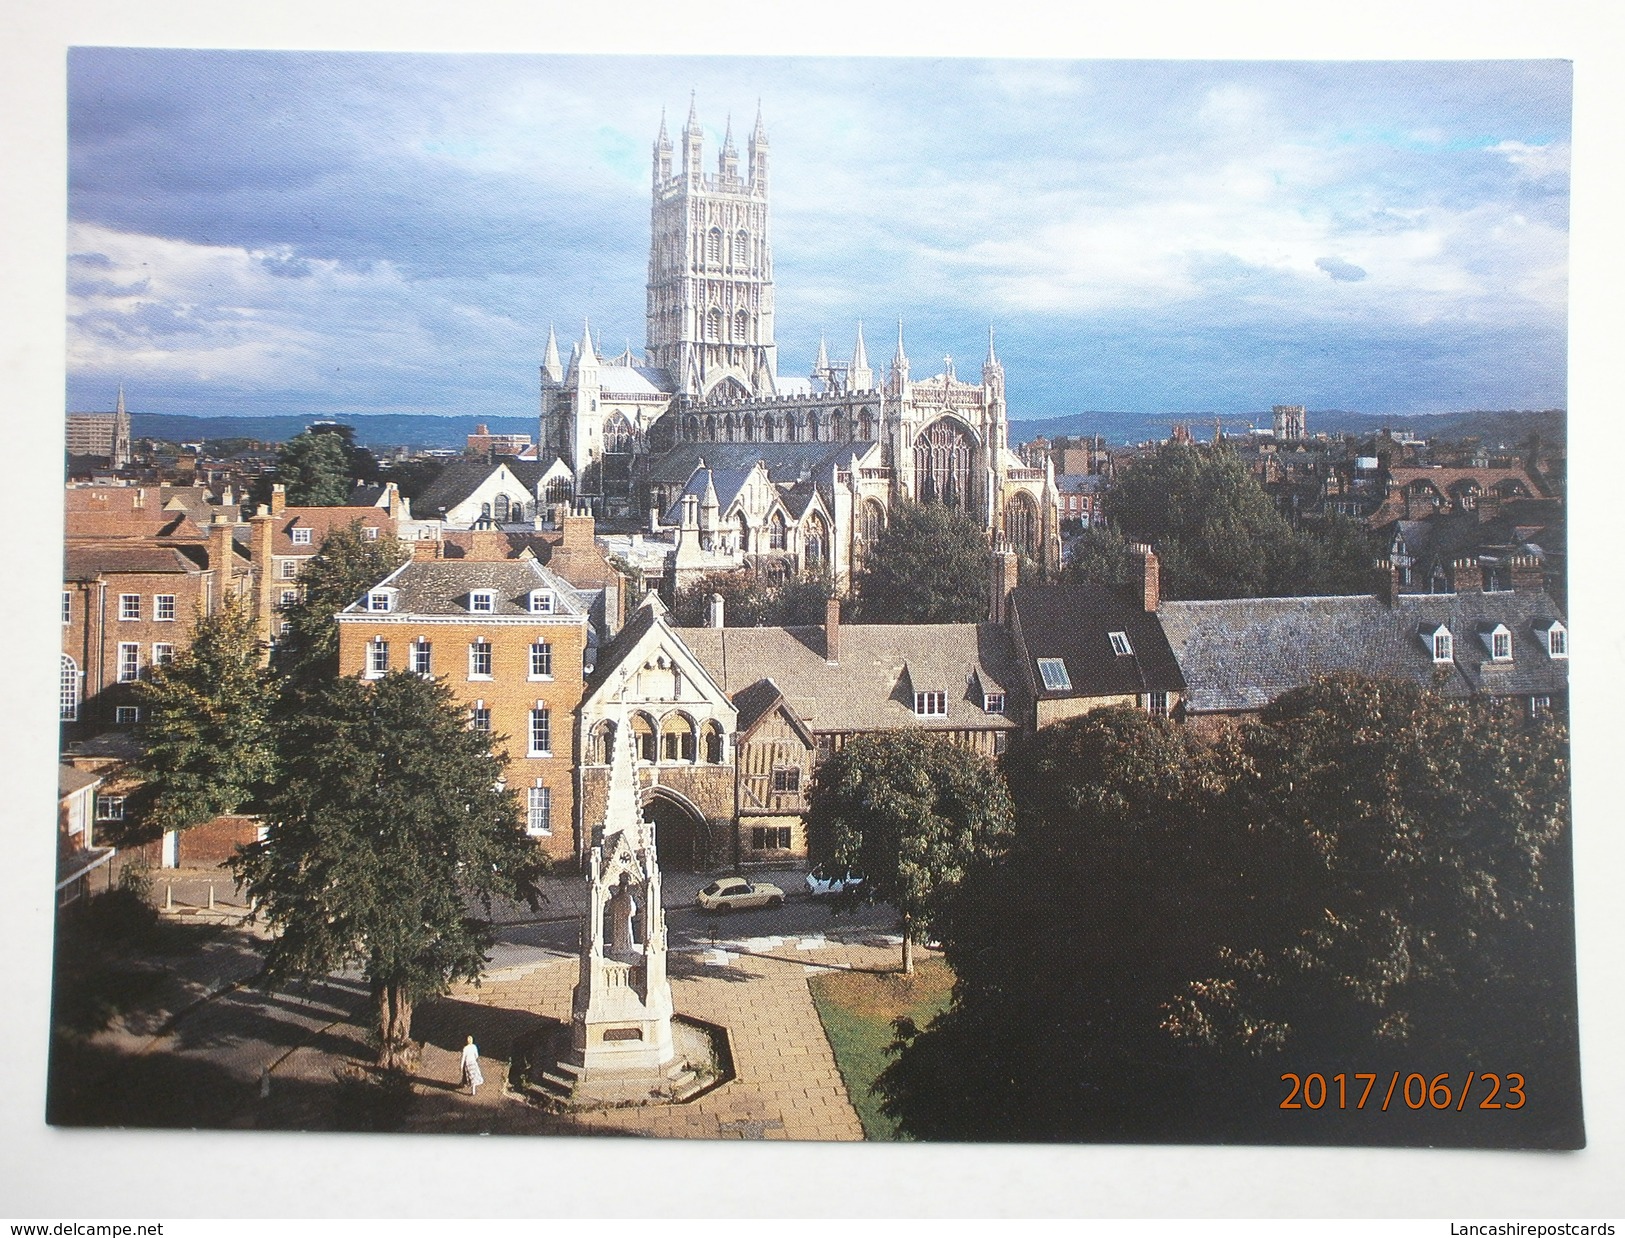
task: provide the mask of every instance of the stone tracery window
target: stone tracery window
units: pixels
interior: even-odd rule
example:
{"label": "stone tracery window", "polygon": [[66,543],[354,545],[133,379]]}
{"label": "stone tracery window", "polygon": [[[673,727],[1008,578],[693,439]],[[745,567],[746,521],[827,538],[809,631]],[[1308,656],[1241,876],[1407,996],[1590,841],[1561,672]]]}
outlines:
{"label": "stone tracery window", "polygon": [[712,228],[707,235],[707,243],[706,258],[708,263],[712,265],[721,265],[722,234],[719,228]]}
{"label": "stone tracery window", "polygon": [[952,508],[967,509],[971,507],[971,480],[972,440],[963,428],[947,418],[941,418],[926,428],[916,439],[914,446],[916,482],[919,498],[923,501],[941,503]]}
{"label": "stone tracery window", "polygon": [[630,423],[623,414],[617,412],[605,422],[603,436],[604,450],[606,454],[626,454],[631,452],[635,433]]}
{"label": "stone tracery window", "polygon": [[1037,514],[1032,500],[1028,494],[1016,494],[1006,508],[1004,521],[1006,542],[1011,549],[1031,555],[1036,555],[1039,548]]}
{"label": "stone tracery window", "polygon": [[878,501],[871,498],[864,501],[861,511],[859,533],[861,541],[866,544],[873,544],[879,537],[885,526],[884,509]]}

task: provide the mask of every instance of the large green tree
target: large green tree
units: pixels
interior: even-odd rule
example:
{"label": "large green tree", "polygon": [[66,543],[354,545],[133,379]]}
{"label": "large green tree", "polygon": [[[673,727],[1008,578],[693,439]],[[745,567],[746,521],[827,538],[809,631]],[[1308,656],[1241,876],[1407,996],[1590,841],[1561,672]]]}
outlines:
{"label": "large green tree", "polygon": [[[1368,588],[1374,551],[1361,530],[1349,521],[1333,519],[1313,528],[1295,529],[1228,445],[1167,443],[1151,455],[1126,466],[1103,498],[1103,512],[1110,525],[1128,539],[1153,545],[1161,561],[1162,593],[1170,599],[1219,598],[1365,592]],[[1124,565],[1112,534],[1091,530],[1073,554],[1073,574],[1115,585]]]}
{"label": "large green tree", "polygon": [[275,477],[285,487],[287,503],[297,506],[339,506],[344,504],[352,487],[350,464],[342,437],[336,434],[307,431],[282,444],[279,450]]}
{"label": "large green tree", "polygon": [[466,713],[443,684],[398,671],[375,682],[336,680],[306,699],[302,711],[282,721],[282,764],[277,789],[265,805],[266,837],[242,851],[232,867],[272,931],[266,962],[267,980],[322,976],[353,965],[364,969],[377,1003],[380,1064],[393,1070],[409,1064],[411,1013],[417,1001],[443,993],[451,981],[479,977],[492,941],[491,910],[495,896],[536,899],[536,879],[546,867],[545,855],[525,834],[517,794],[503,785],[503,764],[485,735],[467,727]]}
{"label": "large green tree", "polygon": [[275,778],[276,738],[272,721],[277,695],[276,681],[262,665],[254,617],[239,599],[229,593],[212,614],[197,617],[192,643],[166,665],[156,665],[136,687],[135,698],[146,716],[139,732],[145,749],[130,769],[143,783],[134,795],[137,819],[146,828],[163,831],[184,829],[223,814],[253,809]]}
{"label": "large green tree", "polygon": [[849,870],[863,877],[863,896],[893,905],[902,916],[903,972],[913,971],[913,946],[928,930],[941,906],[970,864],[997,851],[1009,838],[1014,811],[1002,776],[994,762],[945,737],[915,732],[891,732],[855,737],[820,767],[810,788],[807,822],[810,861],[832,871]]}
{"label": "large green tree", "polygon": [[[1512,708],[1485,701],[1452,701],[1414,685],[1342,675],[1283,696],[1254,728],[1209,745],[1173,724],[1111,709],[1045,729],[1012,751],[1006,763],[1019,821],[1009,853],[970,869],[936,926],[958,980],[952,1007],[926,1029],[903,1028],[901,1055],[880,1080],[890,1109],[917,1137],[1044,1139],[1254,1139],[1279,1128],[1282,1138],[1573,1145],[1578,1130],[1571,903],[1568,887],[1566,737],[1560,725],[1527,725]],[[1311,1125],[1281,1126],[1282,1072],[1452,1072],[1458,1088],[1468,1069],[1524,1072],[1538,1097],[1519,1113],[1426,1111],[1383,1126],[1378,1104]]]}
{"label": "large green tree", "polygon": [[350,525],[332,528],[299,576],[299,599],[281,612],[281,618],[287,625],[274,650],[273,665],[294,695],[317,688],[338,674],[338,634],[334,616],[402,564],[410,553],[402,543],[392,537],[367,538],[359,520]]}
{"label": "large green tree", "polygon": [[903,503],[893,507],[881,535],[866,552],[856,580],[857,617],[862,623],[963,623],[984,620],[988,611],[989,544],[983,528],[966,514],[936,503]]}

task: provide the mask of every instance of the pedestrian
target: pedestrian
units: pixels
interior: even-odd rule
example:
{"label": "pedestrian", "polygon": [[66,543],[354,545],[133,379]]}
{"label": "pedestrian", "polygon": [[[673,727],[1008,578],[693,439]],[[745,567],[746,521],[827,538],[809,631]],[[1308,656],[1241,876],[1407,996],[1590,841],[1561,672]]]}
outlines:
{"label": "pedestrian", "polygon": [[469,1035],[461,1054],[462,1081],[468,1085],[471,1096],[477,1095],[477,1089],[484,1081],[479,1062],[479,1050],[472,1035]]}

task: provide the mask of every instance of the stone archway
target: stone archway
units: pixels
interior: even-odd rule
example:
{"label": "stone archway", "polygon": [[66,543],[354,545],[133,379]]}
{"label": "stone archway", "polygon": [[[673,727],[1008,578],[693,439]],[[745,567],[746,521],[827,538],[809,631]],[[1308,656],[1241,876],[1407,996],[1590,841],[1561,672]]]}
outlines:
{"label": "stone archway", "polygon": [[662,869],[687,872],[700,871],[707,866],[711,847],[710,833],[705,820],[690,804],[658,786],[646,793],[643,805],[644,818],[654,825],[656,847]]}

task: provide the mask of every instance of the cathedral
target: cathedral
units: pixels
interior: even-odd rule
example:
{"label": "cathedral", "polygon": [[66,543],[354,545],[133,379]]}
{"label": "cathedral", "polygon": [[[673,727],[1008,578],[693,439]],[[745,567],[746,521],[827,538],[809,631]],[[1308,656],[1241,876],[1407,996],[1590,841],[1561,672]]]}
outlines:
{"label": "cathedral", "polygon": [[675,148],[663,117],[654,145],[645,352],[601,357],[588,325],[564,362],[551,329],[541,369],[540,455],[556,454],[574,474],[578,502],[609,516],[648,518],[651,530],[677,529],[679,566],[696,571],[746,562],[768,570],[819,570],[845,582],[896,503],[911,500],[942,503],[967,512],[987,529],[991,542],[1051,567],[1059,565],[1058,500],[1051,469],[1029,467],[1009,447],[1004,373],[991,332],[979,375],[961,380],[948,356],[936,375],[913,377],[900,320],[892,359],[883,372],[871,365],[860,322],[849,359],[832,361],[822,338],[810,376],[790,377],[778,373],[770,225],[769,143],[759,109],[741,161],[730,123],[712,175],[704,171],[701,129],[693,103]]}

